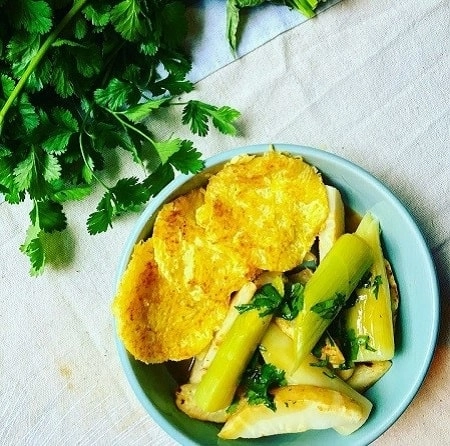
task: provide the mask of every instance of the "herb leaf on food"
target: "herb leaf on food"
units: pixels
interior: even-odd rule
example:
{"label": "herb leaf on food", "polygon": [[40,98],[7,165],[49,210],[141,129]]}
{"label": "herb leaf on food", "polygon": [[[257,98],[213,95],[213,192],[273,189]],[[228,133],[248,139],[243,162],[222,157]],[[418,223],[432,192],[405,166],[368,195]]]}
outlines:
{"label": "herb leaf on food", "polygon": [[336,293],[336,295],[331,298],[327,299],[323,301],[319,302],[312,306],[310,310],[316,313],[324,319],[333,319],[339,312],[345,303],[345,295],[340,293]]}
{"label": "herb leaf on food", "polygon": [[244,373],[243,382],[245,390],[245,395],[250,405],[254,405],[263,404],[275,412],[276,408],[273,397],[270,392],[271,389],[285,385],[286,385],[285,372],[272,364],[265,363],[254,358],[259,358],[259,353],[257,352]]}
{"label": "herb leaf on food", "polygon": [[284,319],[288,320],[292,320],[296,318],[299,312],[303,309],[304,303],[304,290],[305,286],[300,283],[291,283],[289,282],[285,284],[285,289],[282,303],[278,309],[277,314]]}
{"label": "herb leaf on food", "polygon": [[260,318],[270,314],[274,314],[277,310],[282,302],[283,298],[277,290],[272,284],[268,283],[269,284],[265,284],[257,290],[252,299],[248,304],[244,304],[236,306],[236,309],[241,313],[254,309],[259,312]]}

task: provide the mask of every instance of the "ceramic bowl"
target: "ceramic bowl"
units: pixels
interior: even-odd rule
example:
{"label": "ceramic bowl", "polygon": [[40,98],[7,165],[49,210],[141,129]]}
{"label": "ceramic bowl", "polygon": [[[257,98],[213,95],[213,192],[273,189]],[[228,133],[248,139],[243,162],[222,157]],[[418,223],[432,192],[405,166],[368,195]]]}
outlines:
{"label": "ceramic bowl", "polygon": [[[303,433],[261,438],[255,440],[243,439],[228,441],[217,439],[218,425],[191,419],[176,408],[174,401],[174,393],[178,383],[165,365],[146,365],[133,359],[117,339],[118,349],[125,374],[138,399],[151,417],[175,440],[182,445],[214,445],[231,444],[238,446],[274,444],[278,446],[287,445],[367,445],[376,439],[394,423],[411,402],[422,384],[432,359],[437,338],[439,321],[439,294],[435,269],[429,251],[422,235],[409,213],[395,196],[382,184],[363,169],[344,159],[321,150],[300,146],[280,144],[274,146],[280,151],[302,156],[306,162],[316,166],[322,174],[326,183],[336,186],[340,191],[346,204],[361,215],[370,209],[380,220],[385,254],[392,264],[400,292],[401,299],[399,316],[396,333],[396,354],[390,371],[365,394],[375,405],[368,420],[360,429],[349,436],[341,436],[332,430],[310,431]],[[150,235],[155,215],[163,204],[205,181],[205,173],[216,170],[234,156],[245,153],[259,154],[268,150],[269,146],[265,144],[239,148],[218,154],[207,160],[205,172],[197,175],[180,175],[150,202],[139,218],[126,244],[118,267],[116,285],[125,269],[130,257],[134,244]]]}

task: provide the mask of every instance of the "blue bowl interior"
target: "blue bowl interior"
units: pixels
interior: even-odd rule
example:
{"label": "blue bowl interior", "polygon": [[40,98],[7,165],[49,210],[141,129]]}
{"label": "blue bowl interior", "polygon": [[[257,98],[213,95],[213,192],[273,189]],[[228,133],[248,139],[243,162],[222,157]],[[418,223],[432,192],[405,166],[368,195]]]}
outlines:
{"label": "blue bowl interior", "polygon": [[[362,215],[370,209],[380,220],[385,253],[392,265],[400,292],[400,310],[396,335],[396,354],[390,371],[365,394],[375,404],[371,415],[363,427],[348,437],[342,436],[331,430],[316,431],[250,440],[242,439],[231,441],[235,446],[271,444],[275,441],[277,445],[292,445],[307,444],[311,446],[327,444],[356,446],[369,444],[390,427],[409,405],[424,379],[432,359],[437,338],[439,322],[439,294],[435,270],[429,251],[421,234],[414,221],[396,197],[382,184],[361,168],[335,155],[309,147],[281,144],[276,144],[276,150],[302,156],[306,162],[316,166],[322,174],[326,183],[336,186],[341,192],[345,202],[351,209]],[[174,402],[174,392],[178,384],[165,365],[146,365],[133,359],[127,352],[119,340],[117,340],[119,354],[126,375],[138,399],[151,416],[170,436],[183,445],[218,445],[231,443],[216,437],[220,427],[214,424],[191,419],[177,409]],[[221,153],[207,160],[205,172],[198,176],[182,175],[178,177],[151,201],[140,217],[128,240],[118,267],[117,284],[126,267],[134,245],[137,241],[150,236],[155,214],[163,204],[193,187],[205,182],[209,174],[215,171],[233,156],[245,153],[260,154],[268,150],[269,145],[255,145]]]}

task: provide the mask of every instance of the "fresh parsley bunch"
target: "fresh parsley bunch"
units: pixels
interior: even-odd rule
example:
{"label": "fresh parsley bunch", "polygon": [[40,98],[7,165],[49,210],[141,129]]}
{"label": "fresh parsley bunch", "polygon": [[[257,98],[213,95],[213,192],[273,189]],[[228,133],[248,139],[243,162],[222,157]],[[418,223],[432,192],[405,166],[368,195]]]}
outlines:
{"label": "fresh parsley bunch", "polygon": [[[151,117],[164,108],[181,106],[180,120],[196,134],[203,136],[209,132],[210,123],[224,134],[236,134],[234,122],[240,113],[228,107],[219,107],[192,100],[179,105],[176,98],[194,88],[187,78],[192,63],[182,49],[187,26],[184,2],[167,0],[74,0],[0,0],[0,192],[11,205],[22,202],[27,198],[31,200],[30,225],[22,250],[30,259],[32,275],[42,273],[46,259],[45,234],[63,230],[68,226],[63,204],[70,200],[81,200],[88,196],[97,185],[104,189],[103,197],[87,219],[87,229],[92,235],[108,229],[117,215],[138,209],[175,177],[176,172],[195,173],[203,167],[201,155],[191,141],[173,137],[164,141],[156,140],[151,130]],[[120,156],[126,153],[143,169],[142,177],[119,178],[115,184],[105,182],[106,157],[114,151]]]}

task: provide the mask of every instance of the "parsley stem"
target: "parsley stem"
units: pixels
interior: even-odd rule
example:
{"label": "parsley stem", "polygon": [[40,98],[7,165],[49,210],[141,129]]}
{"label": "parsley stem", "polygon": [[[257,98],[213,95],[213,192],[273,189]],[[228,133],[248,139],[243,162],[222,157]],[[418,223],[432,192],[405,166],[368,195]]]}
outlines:
{"label": "parsley stem", "polygon": [[83,143],[82,138],[83,133],[80,132],[79,137],[79,145],[81,154],[83,161],[86,166],[90,171],[92,175],[97,181],[99,183],[107,190],[110,190],[110,188],[96,175],[94,170],[89,163],[86,157],[86,156]]}
{"label": "parsley stem", "polygon": [[75,0],[72,7],[55,28],[48,36],[36,54],[32,59],[5,103],[3,107],[0,111],[0,134],[2,129],[4,120],[7,112],[24,87],[28,79],[61,32],[73,18],[89,0]]}
{"label": "parsley stem", "polygon": [[106,108],[104,109],[106,110],[110,113],[119,121],[121,125],[130,129],[141,136],[149,142],[154,146],[155,145],[155,141],[149,136],[138,128],[128,123],[119,117],[118,113]]}

